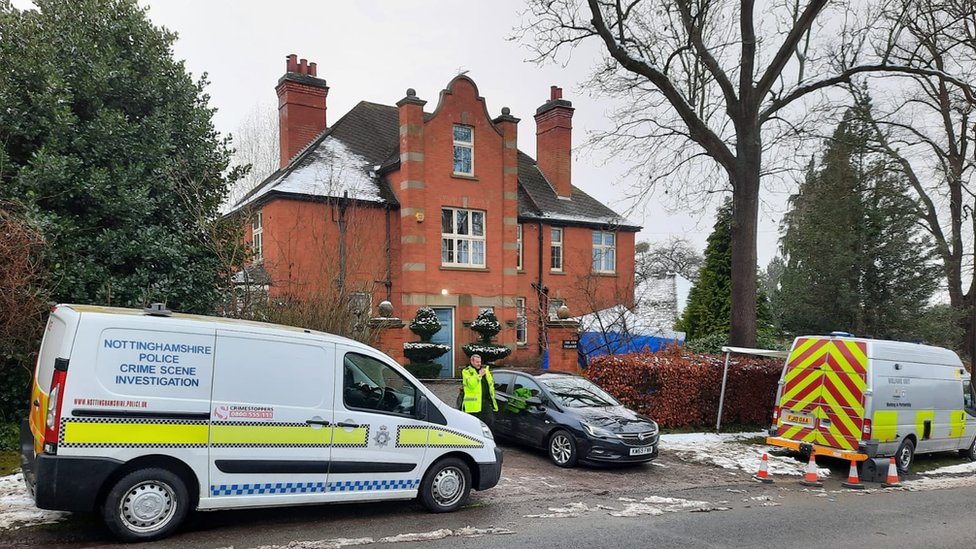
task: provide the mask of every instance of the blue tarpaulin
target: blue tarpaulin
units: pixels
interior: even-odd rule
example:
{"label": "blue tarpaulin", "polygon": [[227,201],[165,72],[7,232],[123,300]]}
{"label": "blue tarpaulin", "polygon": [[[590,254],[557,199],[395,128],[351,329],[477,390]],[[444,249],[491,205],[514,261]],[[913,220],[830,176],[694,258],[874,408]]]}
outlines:
{"label": "blue tarpaulin", "polygon": [[579,364],[581,368],[586,368],[588,360],[594,357],[611,354],[615,355],[647,351],[654,352],[671,343],[683,344],[683,338],[664,337],[644,335],[625,334],[617,332],[591,332],[582,332],[579,339]]}

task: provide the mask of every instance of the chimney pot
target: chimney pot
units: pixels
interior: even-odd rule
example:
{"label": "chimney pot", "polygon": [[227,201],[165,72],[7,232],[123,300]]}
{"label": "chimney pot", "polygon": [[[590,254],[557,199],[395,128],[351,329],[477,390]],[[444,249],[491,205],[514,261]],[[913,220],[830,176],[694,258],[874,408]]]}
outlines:
{"label": "chimney pot", "polygon": [[312,76],[317,76],[317,63],[313,62],[312,62],[310,63],[309,64],[309,74]]}
{"label": "chimney pot", "polygon": [[297,54],[291,54],[286,57],[286,72],[297,72]]}
{"label": "chimney pot", "polygon": [[299,69],[299,73],[304,74],[308,74],[307,59],[302,58],[300,61]]}
{"label": "chimney pot", "polygon": [[562,98],[562,90],[561,88],[554,85],[552,86],[551,87],[551,96],[550,100],[558,100]]}

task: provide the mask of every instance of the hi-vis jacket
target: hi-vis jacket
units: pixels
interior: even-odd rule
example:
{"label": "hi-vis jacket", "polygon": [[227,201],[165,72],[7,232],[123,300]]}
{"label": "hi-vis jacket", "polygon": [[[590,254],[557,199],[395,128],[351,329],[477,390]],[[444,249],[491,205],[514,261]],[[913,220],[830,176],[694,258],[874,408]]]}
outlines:
{"label": "hi-vis jacket", "polygon": [[[469,365],[462,371],[462,377],[464,393],[463,406],[465,412],[472,413],[477,413],[482,411],[482,393],[481,380],[478,375],[477,371],[473,366]],[[489,366],[485,365],[485,374],[484,378],[487,382],[492,403],[492,407],[494,411],[498,410],[493,381]]]}

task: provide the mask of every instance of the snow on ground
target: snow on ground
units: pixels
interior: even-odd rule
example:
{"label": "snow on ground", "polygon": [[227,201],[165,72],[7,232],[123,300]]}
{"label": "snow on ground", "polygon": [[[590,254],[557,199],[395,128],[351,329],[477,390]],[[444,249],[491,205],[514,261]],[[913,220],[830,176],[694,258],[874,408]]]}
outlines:
{"label": "snow on ground", "polygon": [[17,473],[0,478],[0,530],[16,528],[23,526],[56,522],[65,517],[67,513],[43,510],[37,508],[28,494],[22,474]]}
{"label": "snow on ground", "polygon": [[[769,446],[745,443],[741,441],[766,436],[764,432],[718,434],[707,433],[667,434],[661,436],[661,447],[663,451],[670,452],[687,461],[710,464],[729,469],[736,469],[755,474],[759,468],[762,455],[769,452]],[[806,465],[791,457],[768,455],[768,471],[770,475],[804,476]],[[831,474],[829,468],[817,468],[821,478],[827,477]]]}
{"label": "snow on ground", "polygon": [[498,535],[515,534],[512,530],[501,528],[487,528],[481,529],[468,526],[456,529],[441,529],[429,532],[415,533],[408,533],[376,539],[372,538],[340,538],[324,540],[293,541],[283,545],[267,545],[261,546],[255,549],[340,549],[344,547],[394,543],[430,541],[444,539],[450,537],[478,537],[488,535]]}

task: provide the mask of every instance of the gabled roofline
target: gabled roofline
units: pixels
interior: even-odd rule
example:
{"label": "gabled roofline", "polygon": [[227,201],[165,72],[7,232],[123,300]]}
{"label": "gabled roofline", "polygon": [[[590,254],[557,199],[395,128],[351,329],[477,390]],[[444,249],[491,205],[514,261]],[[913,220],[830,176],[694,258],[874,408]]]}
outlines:
{"label": "gabled roofline", "polygon": [[[469,77],[464,74],[459,74],[450,81],[445,89],[440,92],[437,106],[431,114],[430,119],[435,118],[439,113],[445,101],[445,95],[454,95],[454,86],[459,80],[464,80],[470,83],[474,89],[477,101],[481,103],[483,109],[483,113],[490,126],[500,137],[504,137],[504,133],[501,130],[494,122],[488,111],[485,99],[481,96],[476,83]],[[430,120],[425,118],[425,124]]]}

